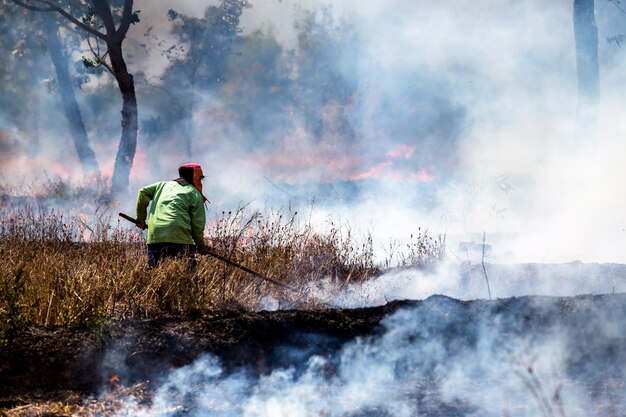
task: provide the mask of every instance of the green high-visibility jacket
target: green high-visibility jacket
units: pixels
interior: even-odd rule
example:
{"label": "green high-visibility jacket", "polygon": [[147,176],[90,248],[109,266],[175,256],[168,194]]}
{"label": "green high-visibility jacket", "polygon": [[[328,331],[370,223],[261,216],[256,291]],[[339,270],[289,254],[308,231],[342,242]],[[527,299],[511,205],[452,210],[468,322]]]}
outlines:
{"label": "green high-visibility jacket", "polygon": [[200,248],[205,246],[203,235],[206,219],[205,210],[201,193],[192,185],[180,185],[177,181],[163,181],[148,185],[139,190],[136,205],[136,214],[137,220],[146,220],[148,206],[151,201],[148,228],[147,244],[164,243],[193,244]]}

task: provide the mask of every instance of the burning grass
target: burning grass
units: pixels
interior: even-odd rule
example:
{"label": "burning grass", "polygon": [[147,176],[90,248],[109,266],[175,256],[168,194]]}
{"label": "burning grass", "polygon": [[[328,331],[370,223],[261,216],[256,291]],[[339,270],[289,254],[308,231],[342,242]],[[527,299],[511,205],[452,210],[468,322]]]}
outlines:
{"label": "burning grass", "polygon": [[[306,298],[311,283],[322,281],[331,282],[337,290],[348,284],[362,282],[382,272],[374,261],[371,236],[356,237],[350,227],[329,222],[327,232],[317,232],[308,221],[301,222],[297,213],[274,211],[267,213],[251,212],[245,207],[220,215],[206,227],[205,236],[215,252],[260,273],[298,289],[292,292],[232,267],[211,256],[198,256],[198,267],[193,271],[187,270],[184,261],[170,260],[152,270],[146,269],[145,250],[145,235],[126,223],[120,223],[112,206],[97,208],[88,216],[79,209],[59,210],[45,207],[44,199],[30,200],[0,206],[0,257],[4,260],[0,266],[0,337],[6,345],[19,329],[30,324],[47,326],[68,325],[98,326],[110,319],[147,318],[194,314],[201,311],[224,309],[301,308],[315,307],[315,303]],[[443,257],[443,243],[420,232],[417,242],[413,239],[405,260],[417,259],[420,266]]]}

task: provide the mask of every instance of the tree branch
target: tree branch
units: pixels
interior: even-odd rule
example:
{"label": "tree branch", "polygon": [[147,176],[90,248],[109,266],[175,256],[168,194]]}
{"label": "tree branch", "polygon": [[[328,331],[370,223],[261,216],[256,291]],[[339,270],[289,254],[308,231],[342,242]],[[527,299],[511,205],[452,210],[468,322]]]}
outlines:
{"label": "tree branch", "polygon": [[38,7],[34,6],[20,0],[10,0],[14,3],[22,7],[32,11],[41,12],[51,12],[55,11],[54,9],[50,7],[46,8]]}
{"label": "tree branch", "polygon": [[131,24],[132,18],[133,0],[124,0],[124,7],[122,16],[121,23],[115,34],[115,40],[119,41],[123,40],[127,33]]}
{"label": "tree branch", "polygon": [[116,29],[108,0],[92,0],[95,10],[98,15],[102,20],[110,39],[113,39],[116,33]]}
{"label": "tree branch", "polygon": [[35,11],[46,12],[56,12],[60,14],[72,23],[77,26],[89,33],[106,41],[107,36],[100,32],[83,23],[62,8],[50,3],[48,0],[33,0],[39,4],[43,4],[48,6],[48,8],[34,6],[30,4],[26,1],[18,0],[10,0],[15,3],[27,9]]}
{"label": "tree branch", "polygon": [[106,62],[106,59],[108,52],[107,50],[103,55],[100,55],[100,46],[98,41],[96,38],[96,48],[95,50],[88,37],[87,43],[92,54],[98,61],[97,67],[101,66],[114,75],[112,67]]}

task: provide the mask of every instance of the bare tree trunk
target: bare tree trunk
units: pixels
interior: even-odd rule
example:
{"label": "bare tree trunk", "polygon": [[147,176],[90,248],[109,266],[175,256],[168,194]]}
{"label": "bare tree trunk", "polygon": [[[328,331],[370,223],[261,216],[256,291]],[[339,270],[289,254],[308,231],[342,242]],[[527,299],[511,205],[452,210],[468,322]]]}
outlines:
{"label": "bare tree trunk", "polygon": [[[32,11],[43,12],[56,12],[73,24],[85,31],[88,36],[92,36],[106,43],[107,49],[105,55],[110,59],[110,65],[104,64],[106,68],[112,72],[117,82],[123,99],[122,112],[122,133],[112,175],[111,196],[118,196],[128,193],[129,178],[136,149],[138,128],[138,110],[133,76],[128,73],[122,52],[122,43],[131,25],[138,21],[137,14],[133,12],[133,0],[123,0],[123,7],[119,10],[119,3],[114,7],[122,12],[117,26],[112,11],[110,0],[90,0],[101,24],[96,27],[90,26],[91,22],[87,22],[76,17],[69,11],[51,1],[45,0],[32,0],[31,2],[22,0],[11,0],[17,4]],[[97,56],[98,61],[104,63],[102,56]],[[105,33],[98,30],[101,26],[105,29]]]}
{"label": "bare tree trunk", "polygon": [[594,134],[597,123],[597,109],[600,93],[599,83],[598,34],[594,10],[594,0],[574,0],[573,6],[574,33],[575,37],[579,103],[578,104],[578,127],[586,134]]}
{"label": "bare tree trunk", "polygon": [[80,163],[85,174],[100,175],[98,163],[95,154],[90,145],[87,132],[83,122],[82,116],[75,95],[71,77],[69,72],[67,58],[63,52],[63,48],[60,41],[58,31],[58,26],[53,16],[42,15],[47,35],[48,48],[55,70],[64,111],[68,124],[69,129]]}
{"label": "bare tree trunk", "polygon": [[138,126],[138,109],[133,76],[128,73],[122,53],[121,40],[118,44],[112,42],[107,44],[109,55],[114,73],[117,82],[123,99],[121,124],[122,128],[122,133],[116,157],[112,179],[112,195],[119,195],[128,193],[129,179],[137,144]]}
{"label": "bare tree trunk", "polygon": [[110,61],[110,69],[116,79],[123,101],[121,113],[122,117],[121,121],[122,133],[117,153],[112,177],[111,192],[112,197],[128,194],[129,179],[137,146],[138,122],[138,109],[133,76],[128,72],[122,51],[122,43],[132,22],[132,16],[133,0],[124,0],[123,17],[117,29],[111,12],[111,5],[109,0],[91,0],[95,10],[102,22],[107,34],[106,35],[98,34],[106,43],[108,57]]}

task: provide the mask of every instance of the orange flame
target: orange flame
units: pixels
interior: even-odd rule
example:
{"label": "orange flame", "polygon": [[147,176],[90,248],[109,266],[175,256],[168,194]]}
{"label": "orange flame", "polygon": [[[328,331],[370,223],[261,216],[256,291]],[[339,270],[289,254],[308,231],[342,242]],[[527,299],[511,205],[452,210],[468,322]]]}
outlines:
{"label": "orange flame", "polygon": [[[406,181],[421,183],[426,183],[431,182],[436,178],[424,168],[415,171],[407,168],[407,164],[402,162],[402,160],[411,160],[417,147],[404,144],[400,144],[389,150],[385,155],[385,160],[377,164],[366,171],[357,173],[349,176],[349,180],[362,180],[370,178],[374,178],[385,179],[399,182]],[[400,166],[395,162],[399,160]]]}

